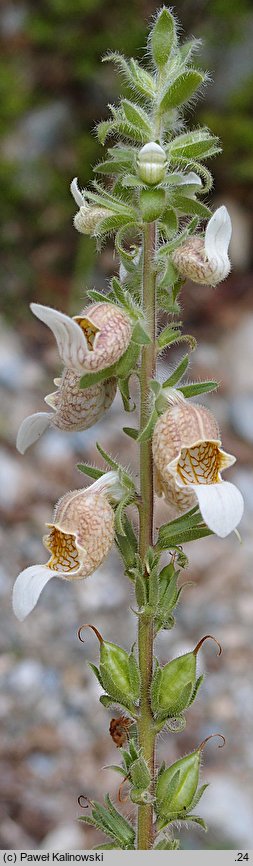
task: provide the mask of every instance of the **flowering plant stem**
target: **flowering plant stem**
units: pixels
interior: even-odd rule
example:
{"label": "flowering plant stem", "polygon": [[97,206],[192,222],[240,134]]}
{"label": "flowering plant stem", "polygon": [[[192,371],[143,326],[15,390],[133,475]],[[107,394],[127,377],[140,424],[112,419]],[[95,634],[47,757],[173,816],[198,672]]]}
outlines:
{"label": "flowering plant stem", "polygon": [[[149,380],[155,376],[156,360],[155,344],[156,334],[156,275],[154,267],[154,256],[156,245],[156,225],[154,221],[145,226],[143,234],[143,291],[142,295],[143,311],[146,315],[151,343],[143,347],[140,377],[141,392],[140,409],[140,429],[144,429],[149,417]],[[143,614],[139,618],[139,665],[141,681],[140,696],[140,713],[138,726],[139,744],[143,751],[143,755],[150,769],[152,780],[154,780],[154,769],[155,735],[153,725],[153,718],[150,703],[150,691],[153,669],[153,617]],[[152,441],[140,442],[140,490],[141,494],[140,515],[139,550],[142,561],[145,557],[148,547],[153,545],[153,517],[154,507],[153,474]],[[152,837],[153,809],[152,804],[138,806],[138,849],[146,849],[152,848]],[[151,579],[147,572],[146,579]]]}
{"label": "flowering plant stem", "polygon": [[[193,822],[206,830],[205,822],[194,811],[207,785],[198,786],[202,751],[211,734],[192,752],[169,766],[158,767],[155,757],[156,735],[165,727],[175,735],[185,728],[185,715],[197,695],[204,676],[197,676],[197,653],[210,634],[197,639],[195,649],[162,665],[153,656],[154,637],[162,630],[168,631],[176,624],[174,615],[184,584],[178,587],[181,571],[189,562],[181,545],[214,533],[223,538],[236,528],[243,513],[243,500],[236,486],[222,479],[221,471],[233,465],[235,458],[222,450],[217,421],[205,406],[187,399],[216,389],[216,381],[183,382],[196,341],[180,329],[180,292],[185,276],[198,283],[215,286],[230,273],[228,250],[232,223],[224,205],[213,212],[200,199],[212,186],[212,175],[201,163],[219,151],[219,141],[205,127],[182,132],[182,111],[205,81],[205,74],[193,67],[192,54],[196,47],[194,39],[180,45],[176,18],[164,5],[156,16],[147,42],[151,69],[144,69],[132,58],[128,61],[116,52],[104,58],[113,60],[128,82],[134,101],[124,98],[111,109],[111,118],[98,124],[97,131],[102,145],[111,134],[117,140],[108,150],[108,158],[96,166],[97,179],[91,189],[80,191],[76,177],[70,185],[78,210],[73,222],[79,233],[95,235],[100,249],[101,241],[114,232],[120,274],[111,278],[108,294],[90,289],[88,305],[74,317],[34,302],[31,310],[54,334],[63,366],[62,378],[54,380],[58,390],[45,397],[51,412],[38,412],[23,420],[17,436],[17,449],[23,454],[50,425],[65,431],[89,429],[111,405],[118,386],[126,413],[132,411],[131,378],[137,376],[140,383],[140,428],[124,427],[124,431],[140,448],[140,483],[97,443],[108,470],[80,463],[77,468],[94,481],[86,488],[68,492],[58,503],[44,543],[51,556],[47,563],[28,566],[18,575],[12,595],[15,614],[22,621],[34,608],[44,587],[53,576],[70,581],[90,576],[103,562],[115,541],[123,560],[125,574],[135,586],[138,623],[138,662],[134,645],[129,652],[104,638],[95,624],[89,626],[99,640],[100,666],[90,665],[103,691],[99,699],[105,708],[124,713],[111,719],[109,730],[115,745],[121,749],[121,765],[112,768],[124,778],[118,790],[118,802],[122,801],[122,785],[127,782],[129,799],[138,812],[137,833],[131,817],[128,821],[106,795],[103,804],[88,798],[91,813],[80,818],[106,835],[105,848],[175,850],[180,842],[172,836],[172,825]],[[156,377],[156,354],[183,342],[190,347],[162,384]],[[172,518],[153,536],[154,492],[173,510]],[[139,540],[127,511],[129,504],[139,509]],[[156,310],[168,319],[162,330],[156,328]],[[208,219],[204,238],[201,222]],[[167,551],[161,571],[160,556]],[[100,175],[110,177],[104,186]]]}

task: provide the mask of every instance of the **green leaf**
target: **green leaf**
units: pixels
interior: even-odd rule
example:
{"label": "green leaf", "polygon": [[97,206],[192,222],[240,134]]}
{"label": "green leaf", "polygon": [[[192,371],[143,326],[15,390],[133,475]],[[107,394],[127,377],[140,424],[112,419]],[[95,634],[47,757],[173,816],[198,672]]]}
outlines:
{"label": "green leaf", "polygon": [[180,211],[187,215],[196,215],[202,219],[209,219],[211,215],[211,210],[207,206],[200,202],[190,196],[185,196],[178,192],[173,195],[173,203],[176,208]]}
{"label": "green leaf", "polygon": [[104,472],[100,470],[95,467],[85,464],[79,463],[76,468],[88,476],[96,480],[103,476]]}
{"label": "green leaf", "polygon": [[156,408],[154,408],[150,415],[149,419],[146,425],[138,435],[137,439],[138,443],[141,443],[149,441],[152,436],[155,425],[158,418],[158,414],[156,410]]}
{"label": "green leaf", "polygon": [[104,145],[108,135],[112,133],[114,129],[114,124],[112,120],[110,119],[111,120],[106,120],[99,123],[96,128],[96,131],[99,142],[103,145]]}
{"label": "green leaf", "polygon": [[183,530],[179,530],[178,532],[173,535],[169,532],[166,535],[165,530],[161,537],[159,532],[159,535],[156,547],[159,550],[164,550],[173,548],[185,543],[205,537],[213,534],[213,532],[204,524],[196,527]]}
{"label": "green leaf", "polygon": [[127,376],[129,377],[123,379],[123,378],[118,379],[118,385],[121,395],[123,403],[124,408],[126,412],[132,412],[136,408],[136,404],[131,405],[131,397],[129,389],[129,384],[130,376]]}
{"label": "green leaf", "polygon": [[102,688],[103,688],[103,685],[99,669],[98,668],[96,665],[90,662],[88,662],[89,667],[91,668],[97,679]]}
{"label": "green leaf", "polygon": [[138,93],[142,95],[149,100],[153,101],[156,91],[155,82],[153,76],[146,71],[135,59],[131,58],[129,61],[129,67],[131,71],[134,82],[133,86],[134,86]]}
{"label": "green leaf", "polygon": [[135,440],[137,440],[139,434],[139,430],[135,428],[127,427],[122,427],[123,431],[126,435]]}
{"label": "green leaf", "polygon": [[203,128],[184,133],[176,137],[170,144],[167,150],[169,153],[171,160],[176,163],[179,163],[181,158],[188,160],[193,159],[204,159],[220,150],[219,145],[219,139],[211,134],[206,128]]}
{"label": "green leaf", "polygon": [[168,9],[164,7],[158,14],[153,30],[152,29],[150,39],[152,55],[157,67],[164,67],[168,61],[173,48],[176,43],[176,32],[175,19]]}
{"label": "green leaf", "polygon": [[201,381],[203,382],[198,382],[184,385],[180,387],[180,391],[186,399],[196,395],[201,395],[199,394],[210,392],[217,389],[220,384],[215,381]]}
{"label": "green leaf", "polygon": [[92,301],[105,303],[114,303],[113,299],[111,298],[109,294],[105,294],[96,290],[88,290],[87,295]]}
{"label": "green leaf", "polygon": [[180,847],[180,843],[179,840],[173,840],[165,837],[161,840],[154,846],[154,850],[176,850]]}
{"label": "green leaf", "polygon": [[138,664],[132,651],[129,656],[129,674],[132,692],[132,697],[134,701],[138,700],[140,692],[140,674]]}
{"label": "green leaf", "polygon": [[205,76],[197,70],[189,70],[177,76],[177,77],[172,84],[170,84],[164,93],[161,100],[159,109],[161,113],[164,113],[180,106],[191,98],[199,86],[203,83]]}
{"label": "green leaf", "polygon": [[126,120],[141,133],[151,137],[152,133],[152,127],[148,116],[144,110],[137,105],[126,99],[123,99],[121,104]]}
{"label": "green leaf", "polygon": [[191,803],[191,804],[190,808],[192,809],[196,807],[204,793],[204,792],[209,786],[208,782],[207,784],[203,784],[197,791]]}
{"label": "green leaf", "polygon": [[176,212],[172,206],[168,205],[163,212],[162,219],[162,224],[165,226],[168,238],[175,235],[178,229],[178,218]]}
{"label": "green leaf", "polygon": [[[105,174],[116,175],[124,171],[125,166],[121,165],[123,164],[115,159],[111,160],[107,160],[103,162],[99,163],[95,166],[94,171],[101,174]],[[132,166],[131,160],[129,158],[129,170]]]}
{"label": "green leaf", "polygon": [[195,686],[190,699],[188,706],[191,706],[193,703],[196,697],[200,687],[204,679],[204,675],[200,675],[196,681]]}
{"label": "green leaf", "polygon": [[[202,827],[202,828],[206,833],[208,830],[208,828],[206,822],[201,817],[193,815],[188,815],[184,818],[187,822],[189,821],[193,822]],[[183,815],[180,815],[180,820],[182,820]]]}
{"label": "green leaf", "polygon": [[139,320],[135,325],[133,330],[132,337],[132,341],[139,346],[146,345],[150,345],[151,341],[151,340],[145,329]]}
{"label": "green leaf", "polygon": [[119,535],[126,536],[126,534],[123,520],[124,510],[130,502],[130,498],[128,494],[122,498],[117,506],[115,510],[115,527],[116,531]]}
{"label": "green leaf", "polygon": [[191,58],[193,53],[197,51],[201,48],[201,40],[197,39],[193,38],[188,40],[180,46],[180,52],[181,60],[184,64],[188,64]]}
{"label": "green leaf", "polygon": [[171,387],[178,383],[186,371],[189,364],[189,357],[187,353],[182,359],[176,368],[173,372],[163,384],[163,388]]}
{"label": "green leaf", "polygon": [[115,214],[111,216],[108,216],[98,221],[95,231],[93,233],[95,237],[101,237],[102,235],[109,234],[116,231],[123,226],[127,225],[129,222],[129,213],[124,214]]}

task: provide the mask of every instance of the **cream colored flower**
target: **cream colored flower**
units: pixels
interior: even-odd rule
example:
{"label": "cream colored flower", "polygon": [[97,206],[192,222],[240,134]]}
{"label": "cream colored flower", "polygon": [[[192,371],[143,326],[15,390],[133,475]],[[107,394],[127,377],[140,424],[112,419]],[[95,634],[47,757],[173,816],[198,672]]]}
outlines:
{"label": "cream colored flower", "polygon": [[117,379],[113,378],[95,384],[85,389],[79,388],[80,376],[72,370],[65,368],[62,377],[54,380],[58,390],[45,397],[45,402],[52,408],[54,412],[39,412],[31,415],[24,419],[19,428],[16,445],[19,452],[24,454],[28,447],[38,440],[48,427],[53,427],[65,431],[80,431],[85,430],[97,423],[113,402],[117,388]]}
{"label": "cream colored flower", "polygon": [[221,478],[221,471],[234,464],[236,458],[222,450],[217,423],[212,414],[203,406],[190,403],[177,391],[167,397],[171,404],[167,411],[161,415],[156,424],[153,436],[153,454],[156,473],[156,492],[172,505],[178,514],[182,514],[198,504],[204,521],[211,530],[222,538],[228,535],[240,522],[243,512],[243,501],[241,493],[232,483],[225,481]]}
{"label": "cream colored flower", "polygon": [[191,278],[194,282],[214,286],[227,277],[230,271],[231,267],[228,255],[228,249],[231,237],[232,230],[230,217],[225,206],[221,206],[214,213],[207,225],[204,238],[196,236],[190,237],[182,246],[177,248],[172,255],[172,260],[178,271],[181,276]]}
{"label": "cream colored flower", "polygon": [[109,216],[112,216],[112,211],[103,207],[93,205],[89,205],[85,198],[78,188],[77,178],[74,178],[70,186],[70,189],[75,201],[79,208],[77,213],[74,218],[74,227],[81,233],[91,235],[96,231],[97,226],[100,221]]}
{"label": "cream colored flower", "polygon": [[52,523],[47,524],[50,533],[43,538],[44,546],[50,551],[50,558],[46,564],[30,566],[21,572],[16,580],[13,591],[13,606],[14,612],[18,619],[22,621],[36,605],[42,590],[51,578],[56,577],[66,580],[79,580],[87,577],[95,571],[102,563],[112,547],[114,539],[114,511],[108,499],[120,499],[122,492],[116,472],[108,472],[86,489],[76,490],[68,493],[61,498],[56,506]]}
{"label": "cream colored flower", "polygon": [[103,370],[117,362],[125,352],[130,342],[133,328],[129,316],[119,306],[105,302],[88,305],[79,315],[72,318],[52,308],[35,303],[31,303],[31,311],[52,330],[56,340],[60,357],[65,366],[81,374],[88,372],[97,372]]}

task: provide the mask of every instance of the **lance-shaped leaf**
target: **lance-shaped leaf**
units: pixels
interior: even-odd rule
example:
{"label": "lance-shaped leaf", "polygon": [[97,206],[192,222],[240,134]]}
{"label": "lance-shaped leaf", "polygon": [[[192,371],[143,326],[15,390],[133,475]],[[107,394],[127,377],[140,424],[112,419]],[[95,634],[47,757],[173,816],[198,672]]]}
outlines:
{"label": "lance-shaped leaf", "polygon": [[167,63],[170,57],[171,53],[177,42],[175,19],[167,8],[164,6],[158,14],[155,24],[151,32],[150,41],[151,49],[153,58],[158,68],[163,68]]}
{"label": "lance-shaped leaf", "polygon": [[219,383],[215,381],[201,381],[203,382],[188,383],[180,386],[180,391],[186,399],[190,397],[210,392],[217,389],[219,387]]}
{"label": "lance-shaped leaf", "polygon": [[163,389],[166,389],[168,387],[172,387],[176,385],[180,380],[186,371],[189,364],[189,356],[185,355],[181,360],[176,368],[173,372],[163,384]]}
{"label": "lance-shaped leaf", "polygon": [[152,127],[148,116],[144,110],[137,105],[126,99],[124,99],[121,104],[126,120],[132,125],[147,136],[151,137],[152,133]]}
{"label": "lance-shaped leaf", "polygon": [[174,82],[165,89],[161,99],[159,109],[160,113],[164,113],[180,106],[191,98],[200,85],[204,82],[205,76],[197,70],[192,69],[180,74],[174,81]]}
{"label": "lance-shaped leaf", "polygon": [[203,128],[184,133],[174,138],[168,147],[167,152],[171,160],[177,164],[180,163],[181,159],[188,161],[192,159],[204,159],[220,151],[219,144],[219,139],[211,134],[207,129]]}

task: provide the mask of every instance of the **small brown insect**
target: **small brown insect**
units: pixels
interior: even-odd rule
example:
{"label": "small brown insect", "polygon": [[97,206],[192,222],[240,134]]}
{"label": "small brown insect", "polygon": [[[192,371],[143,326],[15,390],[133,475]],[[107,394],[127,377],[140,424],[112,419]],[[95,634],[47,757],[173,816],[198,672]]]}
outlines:
{"label": "small brown insect", "polygon": [[131,719],[125,716],[121,716],[117,718],[112,718],[110,723],[109,730],[111,736],[116,746],[119,748],[123,746],[127,739],[128,734],[128,730],[132,723]]}

